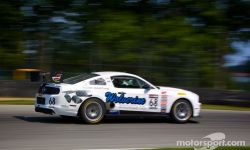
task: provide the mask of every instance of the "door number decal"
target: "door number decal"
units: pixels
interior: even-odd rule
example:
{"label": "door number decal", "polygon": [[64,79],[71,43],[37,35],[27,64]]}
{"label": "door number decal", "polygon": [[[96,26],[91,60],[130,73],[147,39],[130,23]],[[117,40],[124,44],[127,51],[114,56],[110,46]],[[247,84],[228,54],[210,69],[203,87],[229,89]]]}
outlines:
{"label": "door number decal", "polygon": [[158,95],[154,94],[150,94],[149,97],[149,109],[157,109],[158,103]]}

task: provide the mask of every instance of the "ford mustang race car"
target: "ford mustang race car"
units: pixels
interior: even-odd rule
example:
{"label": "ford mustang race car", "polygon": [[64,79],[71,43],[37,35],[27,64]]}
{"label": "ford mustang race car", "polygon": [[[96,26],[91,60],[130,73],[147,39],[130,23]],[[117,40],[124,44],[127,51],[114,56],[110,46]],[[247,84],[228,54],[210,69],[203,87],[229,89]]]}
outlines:
{"label": "ford mustang race car", "polygon": [[[94,72],[92,73],[86,73],[65,79],[62,83],[44,83],[40,86],[37,95],[36,93],[35,111],[50,114],[54,114],[62,116],[74,116],[79,118],[87,123],[92,124],[98,123],[103,119],[105,115],[112,113],[117,115],[128,112],[137,113],[141,113],[143,112],[169,116],[178,123],[186,123],[190,118],[199,116],[200,110],[199,96],[197,94],[181,89],[167,87],[157,86],[154,85],[142,78],[136,75],[120,72]],[[58,75],[52,79],[59,81],[61,75]]]}

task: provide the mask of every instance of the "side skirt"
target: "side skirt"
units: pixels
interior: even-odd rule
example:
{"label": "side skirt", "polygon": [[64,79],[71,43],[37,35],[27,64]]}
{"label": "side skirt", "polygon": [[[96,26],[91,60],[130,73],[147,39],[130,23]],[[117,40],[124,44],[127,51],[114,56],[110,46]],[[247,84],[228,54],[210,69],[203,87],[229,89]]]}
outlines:
{"label": "side skirt", "polygon": [[167,113],[162,113],[158,112],[160,113],[152,112],[148,112],[132,111],[108,111],[106,115],[107,116],[129,116],[133,117],[131,116],[138,117],[169,117],[169,114]]}

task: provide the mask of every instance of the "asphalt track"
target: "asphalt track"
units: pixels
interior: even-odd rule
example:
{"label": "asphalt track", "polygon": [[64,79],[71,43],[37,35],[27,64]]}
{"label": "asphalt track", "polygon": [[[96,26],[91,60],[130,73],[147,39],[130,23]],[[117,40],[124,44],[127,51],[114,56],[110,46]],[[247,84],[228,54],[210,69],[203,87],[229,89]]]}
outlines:
{"label": "asphalt track", "polygon": [[222,132],[226,134],[226,140],[245,140],[247,145],[250,145],[250,111],[226,111],[204,110],[201,112],[202,117],[194,119],[188,123],[184,124],[176,124],[162,117],[130,118],[106,118],[101,124],[93,125],[82,124],[77,119],[63,119],[57,116],[46,115],[34,112],[34,106],[16,106],[2,105],[0,108],[0,150],[41,150],[45,149],[56,150],[71,150],[94,149],[105,149],[128,148],[148,148],[157,147],[176,146],[176,140],[198,140],[207,135],[216,132]]}

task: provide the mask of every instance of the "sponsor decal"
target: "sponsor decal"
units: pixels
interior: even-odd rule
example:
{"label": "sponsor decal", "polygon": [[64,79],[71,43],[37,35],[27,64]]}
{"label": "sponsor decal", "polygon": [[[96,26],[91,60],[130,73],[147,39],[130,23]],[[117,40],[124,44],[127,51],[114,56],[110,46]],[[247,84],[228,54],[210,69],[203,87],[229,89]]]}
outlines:
{"label": "sponsor decal", "polygon": [[154,94],[150,94],[149,97],[149,109],[157,109],[158,101],[158,95]]}
{"label": "sponsor decal", "polygon": [[164,112],[162,113],[166,112],[166,107],[167,101],[162,101],[161,104],[161,112]]}
{"label": "sponsor decal", "polygon": [[[161,101],[160,103],[161,107],[161,112],[164,113],[166,112],[167,100],[167,96],[165,91],[164,93],[166,94],[162,95],[161,96]],[[163,92],[162,91],[162,93],[163,93]]]}
{"label": "sponsor decal", "polygon": [[160,96],[164,99],[167,99],[167,95],[162,95]]}
{"label": "sponsor decal", "polygon": [[181,96],[185,96],[187,94],[183,92],[178,92],[178,95]]}
{"label": "sponsor decal", "polygon": [[166,91],[162,91],[161,94],[166,94],[167,92]]}
{"label": "sponsor decal", "polygon": [[90,86],[83,87],[83,89],[100,89],[109,90],[109,88],[104,86],[105,87],[99,86],[101,85],[95,86],[93,88],[93,84],[92,87]]}
{"label": "sponsor decal", "polygon": [[125,93],[121,93],[120,96],[116,96],[118,95],[115,93],[107,92],[105,93],[106,101],[107,102],[119,103],[128,104],[133,104],[144,105],[146,101],[145,98],[139,98],[138,96],[134,97],[125,97]]}
{"label": "sponsor decal", "polygon": [[120,111],[118,110],[109,110],[109,114],[118,115],[120,114]]}
{"label": "sponsor decal", "polygon": [[162,100],[161,102],[161,106],[166,106],[167,104],[167,100]]}
{"label": "sponsor decal", "polygon": [[121,110],[135,111],[139,110],[142,111],[146,111],[149,109],[143,106],[145,105],[130,105],[129,107],[120,105],[119,108]]}

